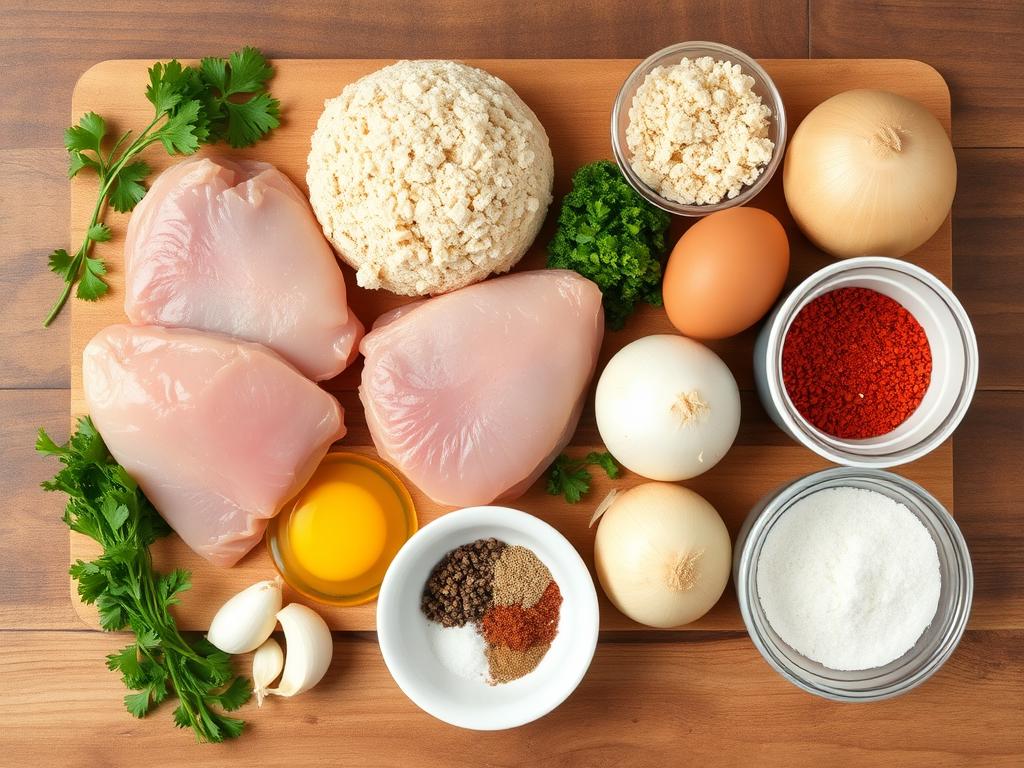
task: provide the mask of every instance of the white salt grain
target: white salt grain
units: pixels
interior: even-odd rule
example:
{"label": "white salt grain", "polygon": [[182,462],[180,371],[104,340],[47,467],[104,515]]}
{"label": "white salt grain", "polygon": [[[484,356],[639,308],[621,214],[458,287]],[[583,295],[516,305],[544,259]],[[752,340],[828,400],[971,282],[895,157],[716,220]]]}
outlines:
{"label": "white salt grain", "polygon": [[468,624],[462,627],[445,627],[436,622],[429,621],[427,630],[432,650],[444,668],[453,674],[467,679],[487,682],[489,669],[486,653],[486,642],[474,624]]}
{"label": "white salt grain", "polygon": [[767,620],[783,641],[806,656],[832,669],[850,671],[880,667],[898,658],[912,648],[935,616],[941,587],[940,567],[935,543],[921,521],[903,505],[882,494],[864,489],[845,487],[822,490],[797,502],[777,520],[766,538],[758,560],[756,586]]}

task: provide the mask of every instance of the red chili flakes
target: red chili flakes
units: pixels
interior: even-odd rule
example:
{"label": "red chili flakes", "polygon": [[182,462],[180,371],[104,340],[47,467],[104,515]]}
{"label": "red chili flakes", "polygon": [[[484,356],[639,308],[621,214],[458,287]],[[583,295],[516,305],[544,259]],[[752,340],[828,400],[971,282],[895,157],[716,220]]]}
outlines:
{"label": "red chili flakes", "polygon": [[815,299],[802,309],[793,322],[784,341],[782,360],[783,379],[788,394],[800,414],[821,431],[842,439],[865,439],[889,433],[905,421],[919,406],[930,383],[932,368],[932,355],[926,335],[920,323],[898,302],[871,289],[853,287],[836,289]]}

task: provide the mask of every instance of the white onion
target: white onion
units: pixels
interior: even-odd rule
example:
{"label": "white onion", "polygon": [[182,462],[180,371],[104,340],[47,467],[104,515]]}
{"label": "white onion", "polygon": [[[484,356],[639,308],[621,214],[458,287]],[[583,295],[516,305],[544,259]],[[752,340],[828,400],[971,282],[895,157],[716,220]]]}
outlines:
{"label": "white onion", "polygon": [[728,530],[712,505],[699,495],[681,486],[665,483],[645,483],[616,497],[601,518],[595,541],[595,566],[601,586],[613,604],[628,617],[645,625],[663,628],[687,624],[701,617],[718,601],[728,581],[731,561],[731,543]]}
{"label": "white onion", "polygon": [[952,203],[956,182],[956,160],[948,135],[935,117],[918,103],[884,91],[854,90],[838,94],[817,106],[800,124],[790,140],[783,173],[786,200],[793,217],[805,235],[821,249],[837,257],[872,255],[902,257],[928,240],[945,220]]}
{"label": "white onion", "polygon": [[678,335],[652,335],[637,340],[624,347],[611,359],[602,373],[596,391],[595,406],[598,429],[608,451],[625,467],[647,478],[669,481],[691,478],[713,467],[729,450],[737,434],[740,418],[740,399],[735,379],[720,358],[700,343]]}

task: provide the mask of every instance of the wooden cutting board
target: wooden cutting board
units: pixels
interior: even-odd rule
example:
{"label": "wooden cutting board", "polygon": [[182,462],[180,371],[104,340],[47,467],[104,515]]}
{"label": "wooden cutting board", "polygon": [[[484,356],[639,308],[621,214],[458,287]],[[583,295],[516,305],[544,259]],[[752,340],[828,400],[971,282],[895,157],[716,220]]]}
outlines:
{"label": "wooden cutting board", "polygon": [[[470,60],[508,82],[536,113],[548,132],[555,160],[555,198],[544,230],[518,269],[542,268],[562,195],[567,191],[572,171],[589,161],[612,157],[609,137],[610,113],[617,89],[637,62],[633,60]],[[710,345],[729,364],[743,392],[743,419],[736,445],[717,467],[685,484],[705,496],[718,509],[734,536],[752,504],[778,486],[828,464],[787,438],[769,422],[752,390],[752,331]],[[853,88],[875,88],[893,91],[922,103],[950,131],[950,100],[947,85],[936,70],[922,62],[906,60],[762,60],[784,98],[792,131],[812,107],[834,94]],[[221,146],[203,153],[228,153],[273,162],[303,188],[309,139],[325,99],[335,96],[347,84],[392,60],[284,60],[274,62],[277,72],[271,90],[282,101],[283,123],[269,139],[239,153]],[[224,599],[253,582],[275,574],[264,545],[258,546],[233,569],[218,569],[195,555],[174,535],[153,547],[157,568],[184,567],[193,571],[193,586],[176,612],[185,629],[204,629]],[[72,96],[72,119],[91,109],[105,116],[112,133],[145,126],[153,115],[143,95],[150,61],[121,60],[98,63],[81,77]],[[107,212],[114,238],[95,250],[108,264],[111,292],[96,304],[71,300],[71,411],[74,418],[85,413],[81,374],[81,352],[86,343],[102,326],[123,321],[122,245],[127,216]],[[589,496],[576,506],[545,494],[541,480],[523,497],[509,504],[541,517],[564,533],[592,567],[593,533],[587,526],[593,509],[611,487],[627,488],[645,480],[628,473],[616,482],[598,477]],[[769,210],[785,223],[791,246],[790,287],[832,260],[809,244],[797,230],[784,205],[780,172],[752,204]],[[361,367],[357,364],[324,386],[342,402],[349,431],[341,446],[352,451],[374,453],[356,391]],[[952,446],[948,441],[929,456],[897,471],[924,485],[952,510],[953,496]],[[600,366],[625,343],[652,333],[674,332],[662,310],[644,307],[632,317],[625,330],[606,334]],[[932,272],[949,285],[952,279],[951,227],[948,217],[936,235],[907,258]],[[351,307],[368,326],[381,313],[409,299],[357,288],[351,270],[344,266]],[[95,178],[84,172],[71,181],[71,244],[77,247],[96,198]],[[336,630],[374,630],[375,602],[352,608],[317,607]],[[686,630],[742,629],[732,586],[714,609]],[[586,408],[569,453],[576,454],[600,446],[592,405]],[[601,628],[608,630],[639,628],[611,606],[601,594]],[[451,509],[433,503],[411,486],[421,526]],[[91,541],[72,533],[71,559],[92,558],[97,551]],[[144,158],[159,172],[174,162],[157,147],[147,151]],[[72,583],[72,597],[80,617],[91,626],[98,626],[94,609],[79,602]],[[692,222],[675,220],[670,243]]]}

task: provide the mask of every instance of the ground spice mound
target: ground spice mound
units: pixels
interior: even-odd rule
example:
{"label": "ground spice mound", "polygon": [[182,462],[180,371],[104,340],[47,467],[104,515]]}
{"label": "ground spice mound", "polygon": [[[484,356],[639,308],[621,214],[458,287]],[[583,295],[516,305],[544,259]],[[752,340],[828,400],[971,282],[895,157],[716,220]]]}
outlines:
{"label": "ground spice mound", "polygon": [[493,601],[495,605],[517,605],[527,609],[533,607],[541,598],[552,579],[550,571],[531,550],[521,546],[509,546],[501,554],[494,566]]}
{"label": "ground spice mound", "polygon": [[491,604],[495,563],[507,547],[505,543],[494,538],[478,540],[452,550],[436,565],[427,581],[421,600],[421,608],[426,617],[447,627],[460,627],[470,622],[480,621]]}
{"label": "ground spice mound", "polygon": [[433,569],[424,587],[421,600],[422,613],[435,625],[430,635],[435,652],[443,666],[454,674],[471,679],[480,679],[486,667],[486,681],[492,685],[510,682],[533,672],[540,663],[558,632],[562,595],[547,566],[528,548],[508,545],[496,538],[477,540],[448,552]]}
{"label": "ground spice mound", "polygon": [[523,608],[517,605],[507,606],[494,606],[484,614],[481,624],[481,631],[486,641],[493,646],[504,646],[517,651],[524,651],[532,646],[551,643],[557,633],[560,609],[562,597],[557,584],[551,581],[538,602],[532,608]]}
{"label": "ground spice mound", "polygon": [[491,685],[506,683],[520,678],[532,672],[537,667],[549,648],[549,644],[541,644],[532,646],[524,651],[519,651],[503,646],[488,646],[487,655]]}
{"label": "ground spice mound", "polygon": [[911,416],[923,399],[931,380],[932,355],[925,331],[913,315],[892,298],[867,288],[848,287],[834,290],[818,297],[805,306],[794,319],[784,341],[782,356],[782,374],[787,393],[801,415],[823,432],[844,439],[866,439],[889,433]]}

